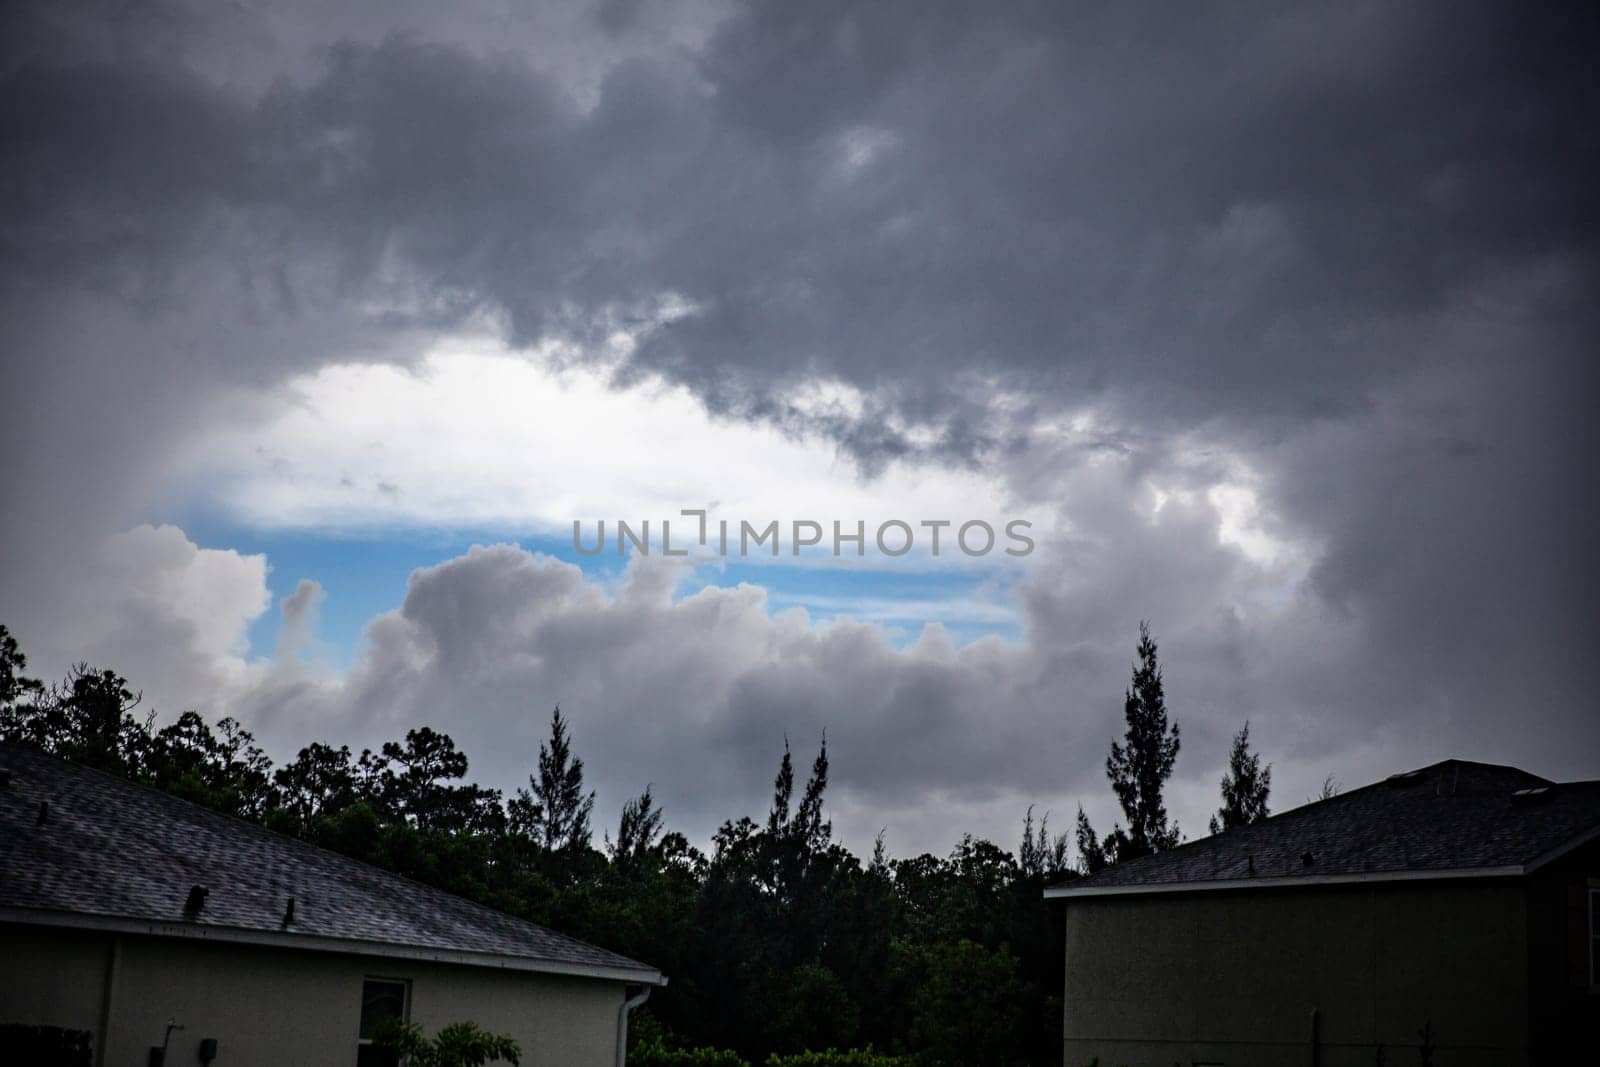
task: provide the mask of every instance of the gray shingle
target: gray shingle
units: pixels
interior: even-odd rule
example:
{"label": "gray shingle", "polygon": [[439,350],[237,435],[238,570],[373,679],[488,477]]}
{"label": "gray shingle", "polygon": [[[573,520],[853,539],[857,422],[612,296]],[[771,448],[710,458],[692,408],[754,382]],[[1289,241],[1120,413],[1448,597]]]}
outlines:
{"label": "gray shingle", "polygon": [[[648,981],[655,969],[625,957],[301,841],[128,781],[53,758],[27,746],[0,745],[0,767],[9,772],[9,782],[0,791],[0,907],[278,935],[291,935],[448,953],[589,968],[635,971]],[[193,885],[207,886],[209,894],[198,915],[185,915],[185,902]],[[294,922],[284,923],[286,901],[295,899]],[[48,817],[39,822],[40,802],[48,802]]]}
{"label": "gray shingle", "polygon": [[1066,882],[1052,888],[1072,892],[1091,889],[1158,887],[1277,878],[1443,873],[1521,867],[1600,828],[1600,781],[1557,784],[1515,768],[1455,760],[1449,760],[1156,854],[1110,867],[1092,876]]}

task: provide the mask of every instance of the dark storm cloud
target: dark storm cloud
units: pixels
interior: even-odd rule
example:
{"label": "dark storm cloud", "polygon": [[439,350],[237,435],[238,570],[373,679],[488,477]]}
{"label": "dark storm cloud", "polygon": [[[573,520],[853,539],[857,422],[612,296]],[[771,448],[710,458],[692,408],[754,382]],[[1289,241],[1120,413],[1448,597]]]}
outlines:
{"label": "dark storm cloud", "polygon": [[[1408,359],[1373,344],[1371,322],[1432,312],[1485,278],[1553,256],[1591,266],[1596,211],[1581,190],[1595,163],[1592,13],[1475,8],[1187,9],[1057,5],[769,5],[740,6],[701,50],[623,60],[608,69],[591,104],[538,66],[540,54],[474,50],[413,37],[328,45],[310,75],[252,94],[127,47],[109,59],[35,52],[9,64],[4,129],[10,152],[5,248],[12,278],[104,286],[130,299],[178,298],[183,262],[220,253],[262,303],[288,315],[322,298],[388,296],[399,314],[437,325],[486,307],[508,312],[514,339],[595,334],[678,293],[699,310],[648,337],[636,363],[690,382],[716,403],[781,414],[783,387],[810,373],[837,375],[930,415],[958,414],[973,375],[993,375],[1060,395],[1130,388],[1186,419],[1222,413],[1303,415],[1350,408]],[[140,41],[174,32],[175,18],[141,28]],[[854,436],[863,451],[896,446],[879,435]]]}
{"label": "dark storm cloud", "polygon": [[[414,581],[404,611],[373,623],[373,654],[413,665],[421,705],[480,706],[499,723],[535,688],[577,692],[618,739],[639,728],[617,711],[652,694],[679,709],[654,738],[705,737],[758,780],[774,730],[836,721],[823,712],[867,692],[857,767],[840,739],[840,783],[864,796],[1092,781],[1114,720],[1132,626],[1150,615],[1193,702],[1187,756],[1214,768],[1238,719],[1269,717],[1254,736],[1310,766],[1343,749],[1348,777],[1452,755],[1521,760],[1537,771],[1593,775],[1596,735],[1594,451],[1597,116],[1594,7],[754,4],[665,15],[668,5],[610,3],[475,20],[421,5],[376,20],[366,8],[59,5],[9,8],[0,74],[0,290],[6,385],[0,404],[6,499],[7,603],[46,604],[47,587],[18,596],[51,541],[103,531],[158,489],[166,448],[209,418],[224,386],[268,387],[327,361],[406,358],[421,339],[480,315],[498,316],[512,342],[597,341],[622,324],[644,332],[621,376],[657,374],[689,384],[716,410],[830,433],[867,466],[924,449],[935,462],[986,462],[1024,498],[1062,502],[1072,530],[1026,585],[1027,653],[969,652],[959,665],[898,657],[870,632],[785,637],[738,672],[734,634],[661,648],[608,612],[569,574],[494,555]],[[1266,626],[1238,601],[1269,595],[1248,560],[1216,547],[1216,512],[1176,503],[1157,522],[1134,499],[1152,476],[1200,492],[1246,463],[1278,529],[1312,556],[1304,584],[1278,593],[1287,621]],[[839,378],[867,394],[861,417],[798,411],[792,386]],[[335,704],[358,718],[400,699],[396,672],[360,674]],[[585,660],[604,630],[611,648],[656,650],[636,663],[651,690],[627,691],[614,660]],[[1095,439],[1062,444],[1037,427],[1086,408],[1097,415]],[[889,424],[891,414],[930,421],[940,433],[922,446]],[[985,736],[981,706],[1001,685],[1006,722]],[[709,677],[724,702],[694,720],[694,692]],[[561,627],[530,624],[534,603],[566,604]],[[1063,706],[1094,729],[1050,735]]]}

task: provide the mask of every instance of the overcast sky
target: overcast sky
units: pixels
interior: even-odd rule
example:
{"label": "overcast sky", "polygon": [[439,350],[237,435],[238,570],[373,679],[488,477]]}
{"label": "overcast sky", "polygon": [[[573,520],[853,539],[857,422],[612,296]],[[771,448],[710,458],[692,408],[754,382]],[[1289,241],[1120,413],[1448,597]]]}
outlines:
{"label": "overcast sky", "polygon": [[[481,782],[511,788],[528,773],[556,702],[569,715],[607,826],[624,798],[652,782],[674,826],[701,838],[724,818],[761,813],[786,735],[804,760],[827,731],[835,824],[851,847],[946,851],[964,831],[1012,844],[1029,803],[1065,829],[1079,802],[1107,829],[1116,812],[1103,773],[1142,618],[1152,622],[1182,743],[1170,803],[1190,837],[1204,833],[1230,737],[1248,718],[1283,809],[1304,801],[1330,773],[1348,786],[1448,757],[1511,763],[1554,778],[1600,778],[1595,498],[1600,11],[1592,5],[788,3],[406,4],[8,3],[0,32],[0,615],[45,677],[82,658],[125,673],[163,719],[189,707],[243,719],[280,759],[313,738],[368,746],[426,722],[455,736]],[[735,521],[1029,520],[1037,547],[1028,557],[905,556],[591,559],[572,551],[571,522],[677,519],[685,507]]]}

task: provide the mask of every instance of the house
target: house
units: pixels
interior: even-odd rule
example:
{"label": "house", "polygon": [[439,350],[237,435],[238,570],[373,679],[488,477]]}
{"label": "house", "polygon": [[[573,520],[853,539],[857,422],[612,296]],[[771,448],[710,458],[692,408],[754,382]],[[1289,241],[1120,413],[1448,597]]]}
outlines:
{"label": "house", "polygon": [[628,1011],[666,979],[652,967],[303,842],[118,778],[58,760],[29,747],[0,745],[0,1029],[14,1045],[20,1034],[74,1032],[93,1052],[77,1062],[134,1067],[160,1062],[152,1050],[166,1048],[166,1064],[361,1066],[381,1059],[368,1039],[383,1018],[401,1016],[432,1031],[462,1019],[517,1037],[524,1065],[621,1065]]}
{"label": "house", "polygon": [[1223,1065],[1491,1065],[1600,1062],[1600,781],[1557,784],[1515,768],[1449,760],[1050,888],[1045,895],[1065,903],[1064,1063]]}

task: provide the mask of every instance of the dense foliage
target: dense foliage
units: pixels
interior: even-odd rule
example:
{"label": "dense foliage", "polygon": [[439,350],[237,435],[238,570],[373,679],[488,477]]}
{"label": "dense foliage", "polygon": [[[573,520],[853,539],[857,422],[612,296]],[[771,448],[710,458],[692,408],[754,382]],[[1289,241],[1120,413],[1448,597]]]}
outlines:
{"label": "dense foliage", "polygon": [[635,1067],[750,1067],[749,1062],[731,1050],[721,1050],[708,1047],[690,1048],[671,1048],[659,1037],[637,1041],[628,1052],[628,1062]]}
{"label": "dense foliage", "polygon": [[0,1023],[0,1062],[22,1064],[49,1064],[55,1067],[89,1067],[93,1062],[92,1033],[60,1027]]}

